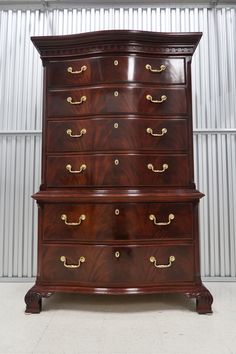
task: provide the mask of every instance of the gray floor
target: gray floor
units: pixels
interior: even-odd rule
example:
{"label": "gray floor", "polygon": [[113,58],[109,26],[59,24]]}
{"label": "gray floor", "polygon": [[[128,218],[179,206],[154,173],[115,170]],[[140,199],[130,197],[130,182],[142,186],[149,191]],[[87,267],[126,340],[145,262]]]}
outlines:
{"label": "gray floor", "polygon": [[30,283],[0,283],[0,298],[1,302],[0,313],[0,354],[29,354],[121,354],[230,354],[236,354],[236,283],[206,283],[215,298],[213,315],[199,315],[194,312],[194,300],[190,300],[180,295],[158,295],[117,297],[95,296],[89,296],[74,294],[57,294],[44,301],[43,306],[44,311],[36,315],[25,315],[23,299],[25,293],[31,285]]}

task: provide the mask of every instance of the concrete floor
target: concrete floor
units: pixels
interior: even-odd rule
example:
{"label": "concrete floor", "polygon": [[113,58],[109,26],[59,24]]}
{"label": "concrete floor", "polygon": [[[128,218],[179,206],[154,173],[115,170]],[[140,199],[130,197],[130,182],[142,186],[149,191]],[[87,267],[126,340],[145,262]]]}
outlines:
{"label": "concrete floor", "polygon": [[74,294],[57,294],[44,301],[42,314],[30,315],[24,314],[24,307],[23,298],[31,283],[0,283],[0,354],[88,354],[219,354],[236,354],[236,283],[222,283],[206,283],[207,286],[214,296],[213,315],[198,315],[194,310],[194,300],[187,299],[180,295],[159,295],[115,297],[99,296],[90,296]]}

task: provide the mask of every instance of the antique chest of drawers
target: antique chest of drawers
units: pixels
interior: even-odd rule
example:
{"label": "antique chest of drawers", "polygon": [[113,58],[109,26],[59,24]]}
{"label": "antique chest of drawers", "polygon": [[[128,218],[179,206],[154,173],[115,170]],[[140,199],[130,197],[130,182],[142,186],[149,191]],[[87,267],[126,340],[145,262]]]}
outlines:
{"label": "antique chest of drawers", "polygon": [[212,296],[201,282],[199,264],[198,203],[203,194],[196,190],[193,178],[192,119],[191,106],[191,59],[202,33],[161,33],[119,30],[95,32],[66,36],[33,37],[32,41],[39,52],[44,65],[44,102],[43,115],[42,182],[39,192],[34,195],[39,207],[38,256],[38,270],[36,283],[25,296],[26,312],[36,313],[41,311],[42,297],[47,297],[56,292],[75,292],[95,294],[137,294],[178,292],[196,298],[196,308],[199,313],[211,312]]}

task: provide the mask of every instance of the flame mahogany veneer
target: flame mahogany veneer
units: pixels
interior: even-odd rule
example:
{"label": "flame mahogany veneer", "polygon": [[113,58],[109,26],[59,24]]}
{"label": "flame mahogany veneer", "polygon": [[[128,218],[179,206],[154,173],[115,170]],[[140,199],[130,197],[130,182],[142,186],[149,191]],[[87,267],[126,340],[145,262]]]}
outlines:
{"label": "flame mahogany veneer", "polygon": [[73,292],[93,294],[114,294],[182,293],[196,299],[196,309],[198,313],[210,313],[213,299],[210,293],[202,284],[200,276],[199,256],[198,203],[203,194],[196,190],[193,175],[192,109],[191,102],[191,60],[202,33],[162,33],[121,30],[113,30],[63,36],[33,37],[32,41],[40,54],[44,69],[44,93],[42,159],[42,182],[39,192],[32,196],[39,205],[38,246],[38,267],[36,283],[25,295],[26,313],[37,313],[41,311],[43,297],[48,297],[55,292]]}

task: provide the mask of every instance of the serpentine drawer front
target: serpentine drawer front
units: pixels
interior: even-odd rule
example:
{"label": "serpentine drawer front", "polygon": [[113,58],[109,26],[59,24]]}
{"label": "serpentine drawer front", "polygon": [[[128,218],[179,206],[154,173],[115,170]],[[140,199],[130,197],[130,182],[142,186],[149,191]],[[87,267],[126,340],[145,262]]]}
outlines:
{"label": "serpentine drawer front", "polygon": [[101,287],[106,286],[124,286],[153,285],[163,283],[190,282],[194,282],[194,258],[193,247],[180,245],[176,246],[126,246],[109,246],[61,245],[44,245],[42,252],[42,266],[41,271],[42,277],[42,281],[57,284],[67,282],[73,284]]}
{"label": "serpentine drawer front", "polygon": [[198,204],[203,195],[195,188],[193,170],[193,153],[191,87],[191,64],[192,56],[201,37],[201,33],[166,33],[114,30],[66,36],[33,37],[32,40],[42,59],[44,68],[42,156],[42,179],[39,192],[33,195],[38,204],[38,266],[36,283],[25,295],[26,312],[37,313],[42,309],[42,297],[47,297],[56,292],[73,292],[93,294],[137,294],[177,292],[196,298],[196,308],[199,313],[211,312],[212,296],[202,284],[200,276],[198,218]]}
{"label": "serpentine drawer front", "polygon": [[191,182],[187,155],[144,155],[128,154],[122,155],[118,154],[114,155],[109,154],[89,155],[72,155],[48,156],[47,161],[47,187],[54,187],[102,186],[155,186],[153,185],[163,186],[167,185],[172,186],[188,186]]}
{"label": "serpentine drawer front", "polygon": [[73,120],[53,121],[48,121],[47,152],[74,152],[95,151],[108,150],[106,151],[145,150],[157,150],[161,151],[166,150],[175,152],[178,151],[187,151],[188,145],[188,141],[187,120],[183,119],[144,119],[144,117],[139,119],[129,118],[129,119],[109,117],[106,119],[102,118]]}
{"label": "serpentine drawer front", "polygon": [[152,86],[148,87],[127,86],[115,85],[107,87],[100,86],[94,87],[77,89],[49,91],[48,96],[48,117],[61,117],[84,116],[111,114],[131,114],[160,115],[187,115],[187,100],[185,88],[178,88],[174,87],[170,88],[156,88]]}
{"label": "serpentine drawer front", "polygon": [[97,56],[74,60],[62,61],[50,63],[47,68],[48,80],[49,87],[79,86],[81,85],[107,83],[115,83],[134,82],[164,84],[185,84],[185,76],[184,59],[180,58],[175,58],[171,59],[146,56],[147,57],[133,56],[135,55],[124,56],[116,55],[114,56]]}
{"label": "serpentine drawer front", "polygon": [[193,209],[191,203],[125,203],[121,204],[117,203],[103,204],[63,204],[44,204],[44,219],[43,236],[44,240],[76,241],[80,240],[94,242],[102,241],[141,240],[141,241],[151,239],[155,240],[172,238],[171,239],[187,238],[192,239]]}

